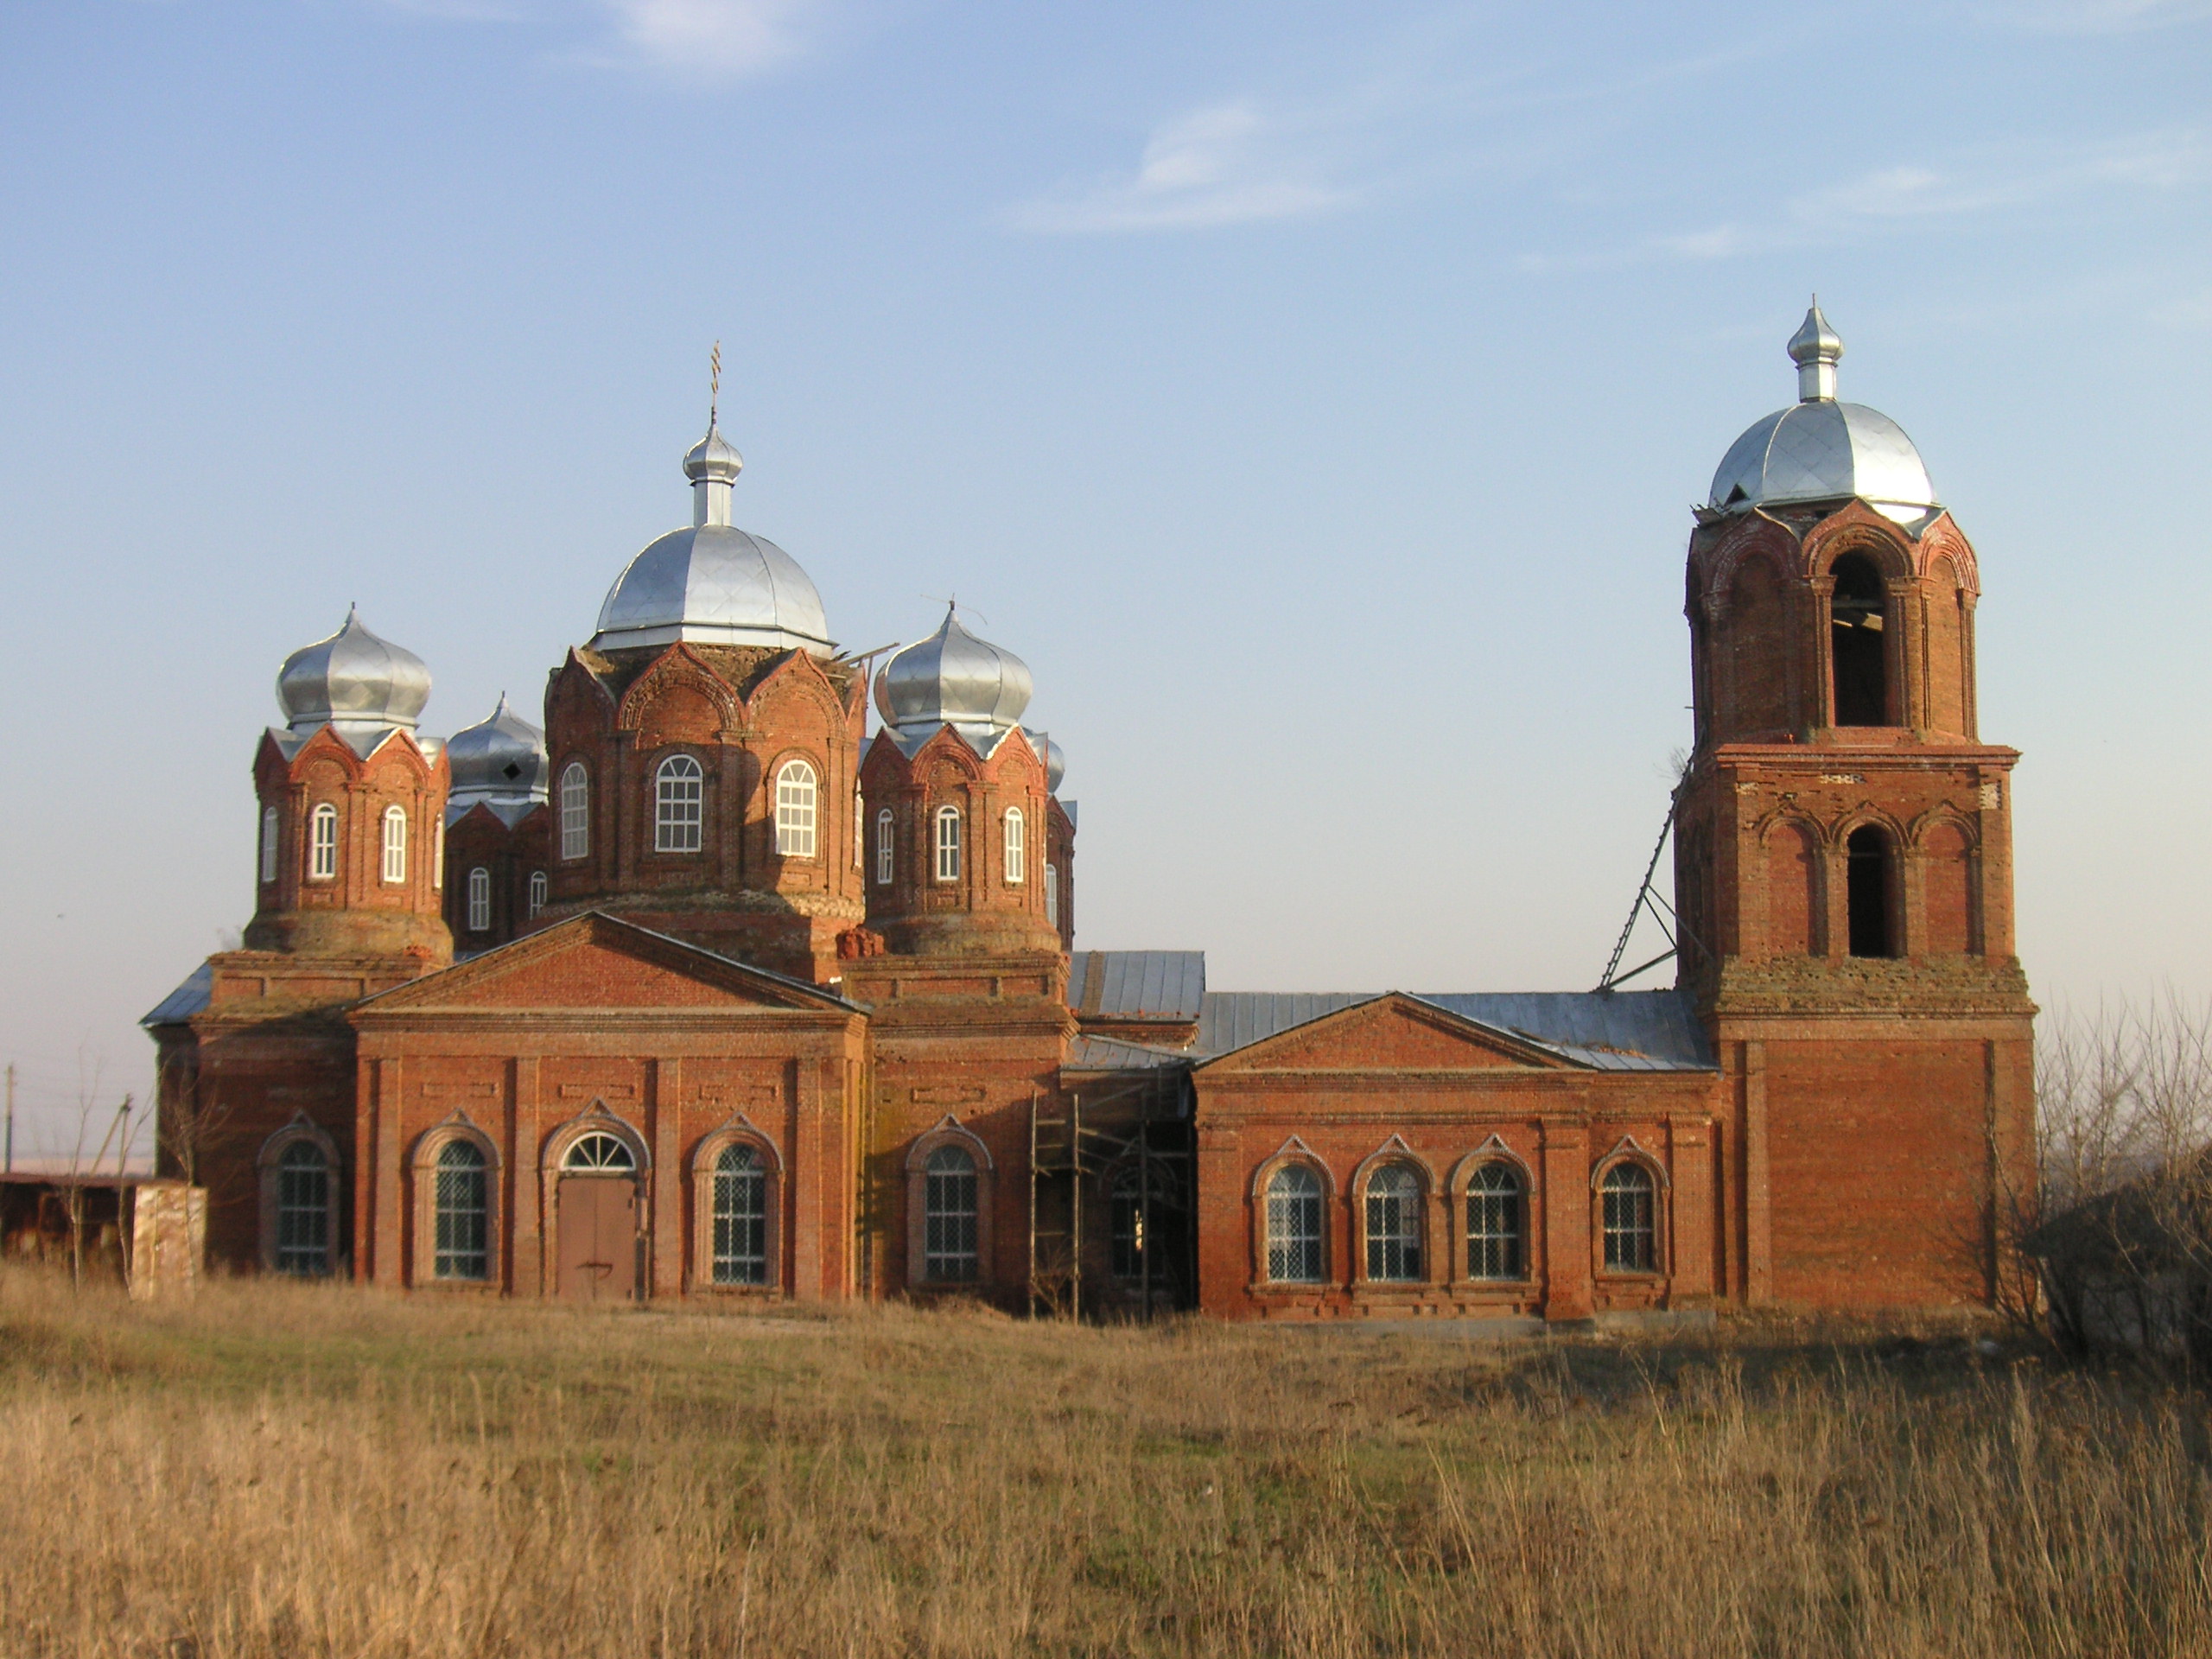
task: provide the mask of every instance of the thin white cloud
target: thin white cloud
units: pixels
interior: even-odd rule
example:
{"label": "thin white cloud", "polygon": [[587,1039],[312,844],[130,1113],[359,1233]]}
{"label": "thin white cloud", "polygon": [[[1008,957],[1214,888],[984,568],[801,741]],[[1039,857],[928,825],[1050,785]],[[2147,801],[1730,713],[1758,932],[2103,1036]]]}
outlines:
{"label": "thin white cloud", "polygon": [[1927,227],[2118,192],[2181,190],[2212,180],[2212,137],[2198,129],[2181,128],[2032,154],[2013,147],[1955,157],[1941,163],[1912,162],[1882,168],[1805,194],[1764,224],[1731,221],[1692,231],[1661,233],[1623,247],[1582,255],[1529,255],[1520,262],[1525,270],[1592,269],[1656,261],[1713,261]]}
{"label": "thin white cloud", "polygon": [[1986,0],[1974,10],[1991,21],[2039,33],[2076,35],[2129,33],[2212,19],[2212,0]]}
{"label": "thin white cloud", "polygon": [[1270,113],[1249,99],[1204,107],[1160,124],[1152,131],[1135,170],[1072,186],[1020,205],[1010,215],[1016,226],[1044,233],[1083,234],[1211,226],[1305,217],[1343,207],[1357,193],[1336,179],[1311,124]]}
{"label": "thin white cloud", "polygon": [[802,54],[809,43],[809,29],[824,9],[818,0],[602,0],[622,45],[639,60],[689,76],[712,79],[754,73],[779,67]]}

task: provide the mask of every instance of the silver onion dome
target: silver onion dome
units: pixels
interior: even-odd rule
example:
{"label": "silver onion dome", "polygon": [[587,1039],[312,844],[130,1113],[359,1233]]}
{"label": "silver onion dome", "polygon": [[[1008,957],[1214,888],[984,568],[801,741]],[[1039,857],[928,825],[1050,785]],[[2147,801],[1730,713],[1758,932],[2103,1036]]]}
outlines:
{"label": "silver onion dome", "polygon": [[396,728],[413,732],[431,690],[431,677],[426,664],[414,654],[373,634],[359,619],[357,608],[352,608],[338,632],[295,652],[284,660],[277,682],[277,697],[289,731],[305,736],[326,724],[336,725],[348,740]]}
{"label": "silver onion dome", "polygon": [[818,592],[800,566],[777,544],[734,527],[730,517],[730,492],[743,461],[711,423],[708,434],[684,458],[683,470],[694,491],[694,524],[656,539],[634,557],[610,588],[600,613],[591,647],[602,650],[686,641],[805,650],[825,658],[834,652]]}
{"label": "silver onion dome", "polygon": [[1056,795],[1065,772],[1065,753],[1061,747],[1046,733],[1024,728],[1033,746],[1046,763],[1048,794]]}
{"label": "silver onion dome", "polygon": [[1875,409],[1836,400],[1836,365],[1844,347],[1815,303],[1787,347],[1799,370],[1800,402],[1755,423],[1731,446],[1714,476],[1707,506],[1723,515],[1757,506],[1859,499],[1900,524],[1923,518],[1940,505],[1918,452],[1901,427]]}
{"label": "silver onion dome", "polygon": [[937,633],[893,655],[876,677],[874,692],[877,707],[900,746],[912,753],[943,725],[950,725],[980,753],[988,754],[1017,724],[1034,690],[1030,670],[1019,658],[968,632],[950,606]]}
{"label": "silver onion dome", "polygon": [[531,808],[548,800],[549,754],[543,731],[517,715],[503,694],[491,717],[454,734],[446,746],[453,778],[448,795],[448,820],[456,819],[480,802],[512,823]]}

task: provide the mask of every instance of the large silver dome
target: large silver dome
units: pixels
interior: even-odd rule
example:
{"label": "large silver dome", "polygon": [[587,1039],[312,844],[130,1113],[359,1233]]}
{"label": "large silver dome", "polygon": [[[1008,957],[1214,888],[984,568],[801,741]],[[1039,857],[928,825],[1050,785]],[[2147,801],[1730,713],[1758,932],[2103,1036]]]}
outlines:
{"label": "large silver dome", "polygon": [[636,556],[611,588],[604,601],[591,646],[602,650],[687,641],[806,650],[823,658],[834,653],[819,594],[798,563],[777,545],[731,525],[728,495],[742,461],[711,424],[707,436],[686,455],[684,467],[695,494],[694,524],[658,537]]}
{"label": "large silver dome", "polygon": [[290,731],[304,736],[327,724],[336,725],[348,739],[396,728],[414,731],[431,690],[431,677],[426,664],[414,654],[373,634],[359,619],[357,608],[350,607],[345,623],[335,634],[296,651],[283,661],[277,683],[277,698]]}
{"label": "large silver dome", "polygon": [[1724,515],[1762,505],[1859,499],[1900,523],[1922,518],[1940,505],[1925,467],[1912,442],[1897,424],[1874,409],[1835,399],[1835,366],[1843,347],[1815,304],[1789,346],[1800,371],[1801,402],[1756,422],[1730,447],[1713,478],[1707,506]]}
{"label": "large silver dome", "polygon": [[491,717],[454,734],[446,746],[452,773],[448,810],[448,822],[458,818],[477,804],[485,804],[512,823],[548,798],[549,754],[543,731],[517,715],[503,694]]}
{"label": "large silver dome", "polygon": [[950,607],[937,633],[894,654],[876,677],[874,693],[878,709],[901,747],[912,753],[942,725],[951,724],[979,753],[988,753],[1017,724],[1034,690],[1030,671],[1019,658],[968,632]]}

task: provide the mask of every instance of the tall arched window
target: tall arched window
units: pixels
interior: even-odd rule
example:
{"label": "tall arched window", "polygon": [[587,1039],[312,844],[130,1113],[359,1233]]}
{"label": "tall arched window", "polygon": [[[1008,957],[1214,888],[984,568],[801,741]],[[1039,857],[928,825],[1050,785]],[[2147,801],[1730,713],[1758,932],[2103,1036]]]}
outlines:
{"label": "tall arched window", "polygon": [[560,827],[560,856],[564,860],[582,859],[589,854],[589,781],[587,768],[580,762],[571,762],[562,772],[559,794]]}
{"label": "tall arched window", "polygon": [[856,781],[853,801],[853,821],[855,828],[854,867],[856,872],[864,869],[866,860],[864,797]]}
{"label": "tall arched window", "polygon": [[329,1166],[321,1146],[302,1138],[285,1148],[278,1162],[276,1184],[274,1261],[279,1272],[306,1275],[323,1275],[330,1271],[331,1200]]}
{"label": "tall arched window", "polygon": [[946,805],[939,808],[935,816],[935,877],[938,882],[955,882],[960,879],[962,854],[961,815],[957,806]]}
{"label": "tall arched window", "polygon": [[1892,863],[1890,839],[1882,830],[1870,823],[1853,830],[1847,841],[1847,886],[1849,955],[1855,957],[1888,957],[1896,955],[1891,924]]}
{"label": "tall arched window", "polygon": [[1421,1275],[1421,1192],[1419,1177],[1405,1165],[1387,1165],[1374,1171],[1367,1182],[1364,1208],[1367,1278],[1370,1281],[1418,1281]]}
{"label": "tall arched window", "polygon": [[1480,1165],[1469,1180],[1466,1196],[1467,1276],[1474,1280],[1521,1280],[1526,1276],[1525,1261],[1526,1209],[1522,1182],[1513,1166],[1501,1160]]}
{"label": "tall arched window", "polygon": [[433,887],[442,892],[443,887],[446,836],[444,817],[442,813],[436,819],[434,825]]}
{"label": "tall arched window", "polygon": [[527,915],[533,919],[543,911],[549,898],[549,879],[546,872],[540,870],[531,872],[528,883]]}
{"label": "tall arched window", "polygon": [[875,880],[878,885],[889,885],[893,880],[894,866],[894,815],[889,807],[878,810],[875,820]]}
{"label": "tall arched window", "polygon": [[337,874],[338,815],[336,807],[328,802],[315,806],[310,817],[309,879],[317,880],[334,880]]}
{"label": "tall arched window", "polygon": [[1323,1227],[1323,1192],[1319,1176],[1303,1164],[1283,1164],[1270,1178],[1266,1191],[1266,1213],[1268,1278],[1276,1282],[1312,1283],[1322,1281],[1325,1274]]}
{"label": "tall arched window", "polygon": [[383,817],[382,856],[382,880],[388,884],[404,883],[406,879],[408,841],[408,820],[404,810],[396,804],[387,807]]}
{"label": "tall arched window", "polygon": [[1058,881],[1057,867],[1048,861],[1044,868],[1043,876],[1045,886],[1045,912],[1047,924],[1057,929],[1059,924]]}
{"label": "tall arched window", "polygon": [[718,1284],[764,1285],[767,1279],[767,1185],[766,1172],[759,1152],[751,1147],[735,1143],[724,1149],[716,1160],[713,1182],[712,1282]]}
{"label": "tall arched window", "polygon": [[276,880],[278,869],[280,820],[276,808],[270,806],[264,808],[260,821],[260,840],[258,850],[258,880],[263,884],[273,883]]}
{"label": "tall arched window", "polygon": [[1649,1172],[1638,1163],[1623,1160],[1607,1171],[1601,1184],[1602,1221],[1605,1267],[1611,1271],[1645,1273],[1656,1270],[1656,1219],[1655,1184]]}
{"label": "tall arched window", "polygon": [[775,836],[777,855],[786,857],[812,858],[816,855],[817,792],[817,775],[810,764],[798,759],[786,763],[777,774]]}
{"label": "tall arched window", "polygon": [[471,869],[467,879],[467,925],[471,931],[487,931],[491,925],[491,878],[487,868],[478,867]]}
{"label": "tall arched window", "polygon": [[1109,1189],[1109,1224],[1111,1268],[1116,1278],[1132,1281],[1143,1279],[1147,1246],[1147,1218],[1144,1212],[1145,1183],[1141,1168],[1128,1165],[1117,1173]]}
{"label": "tall arched window", "polygon": [[970,1282],[978,1277],[978,1199],[976,1166],[972,1155],[962,1147],[947,1145],[931,1154],[925,1169],[925,1270],[927,1280],[944,1282]]}
{"label": "tall arched window", "polygon": [[657,770],[655,793],[655,851],[665,853],[689,853],[699,851],[702,843],[703,800],[703,773],[696,760],[679,753],[665,759]]}
{"label": "tall arched window", "polygon": [[1020,808],[1009,808],[1004,816],[1003,831],[1004,850],[1004,880],[1008,886],[1020,885],[1026,880],[1026,820]]}
{"label": "tall arched window", "polygon": [[485,1154],[474,1143],[455,1139],[440,1150],[435,1171],[434,1276],[440,1280],[484,1281],[489,1274],[489,1184]]}
{"label": "tall arched window", "polygon": [[1873,563],[1863,556],[1851,553],[1835,560],[1831,571],[1834,584],[1831,599],[1832,671],[1835,726],[1870,727],[1891,724],[1887,708],[1885,584]]}

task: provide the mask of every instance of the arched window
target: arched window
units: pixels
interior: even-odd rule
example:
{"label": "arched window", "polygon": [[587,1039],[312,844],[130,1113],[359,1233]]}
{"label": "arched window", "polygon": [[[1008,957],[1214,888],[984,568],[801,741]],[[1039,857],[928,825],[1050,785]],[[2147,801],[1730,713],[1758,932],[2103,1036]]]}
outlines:
{"label": "arched window", "polygon": [[655,804],[655,851],[665,853],[690,853],[699,851],[702,843],[703,798],[703,773],[696,760],[679,753],[663,760],[656,773]]}
{"label": "arched window", "polygon": [[1421,1274],[1421,1185],[1414,1172],[1404,1165],[1387,1165],[1374,1171],[1367,1182],[1364,1205],[1367,1278],[1370,1281],[1418,1281]]}
{"label": "arched window", "polygon": [[620,1136],[602,1131],[594,1131],[579,1136],[564,1153],[561,1166],[564,1173],[632,1173],[637,1166],[632,1148]]}
{"label": "arched window", "polygon": [[262,884],[272,883],[276,880],[278,869],[280,818],[276,808],[271,806],[264,808],[261,815],[258,855],[258,879]]}
{"label": "arched window", "polygon": [[1467,1274],[1469,1279],[1518,1281],[1525,1277],[1526,1209],[1522,1181],[1513,1166],[1500,1160],[1478,1166],[1469,1180],[1466,1196]]}
{"label": "arched window", "polygon": [[589,781],[587,768],[580,762],[572,762],[563,771],[559,793],[560,826],[560,856],[564,860],[582,859],[589,854]]}
{"label": "arched window", "polygon": [[1830,603],[1834,724],[1840,727],[1872,727],[1891,724],[1887,708],[1885,584],[1873,563],[1861,555],[1851,554],[1836,559],[1831,571],[1834,584]]}
{"label": "arched window", "polygon": [[1323,1227],[1323,1197],[1321,1183],[1314,1172],[1302,1164],[1285,1164],[1272,1174],[1266,1190],[1266,1213],[1268,1278],[1274,1282],[1319,1283],[1325,1277]]}
{"label": "arched window", "polygon": [[1004,815],[1003,832],[1004,848],[1004,880],[1008,886],[1020,885],[1026,880],[1026,820],[1020,808],[1010,808]]}
{"label": "arched window", "polygon": [[1852,832],[1847,842],[1847,883],[1849,955],[1855,957],[1887,957],[1896,955],[1891,925],[1892,893],[1891,843],[1884,830],[1873,825],[1864,825]]}
{"label": "arched window", "polygon": [[467,879],[467,926],[472,931],[486,931],[491,927],[491,879],[487,868],[479,867],[471,869]]}
{"label": "arched window", "polygon": [[816,772],[807,761],[796,760],[787,762],[779,772],[776,787],[775,843],[779,856],[810,858],[816,856],[817,786]]}
{"label": "arched window", "polygon": [[734,1143],[723,1150],[715,1162],[712,1193],[713,1232],[711,1274],[714,1284],[760,1285],[767,1282],[767,1179],[761,1156],[754,1147]]}
{"label": "arched window", "polygon": [[468,1141],[454,1139],[440,1150],[435,1168],[434,1277],[443,1281],[484,1281],[489,1274],[490,1194],[486,1160],[481,1149]]}
{"label": "arched window", "polygon": [[1045,912],[1048,925],[1057,929],[1059,924],[1058,885],[1057,867],[1048,862],[1044,868],[1045,897]]}
{"label": "arched window", "polygon": [[387,808],[383,817],[382,858],[382,880],[388,884],[404,883],[406,879],[408,836],[408,820],[404,810],[396,804]]}
{"label": "arched window", "polygon": [[1112,1272],[1116,1278],[1135,1281],[1144,1278],[1144,1255],[1147,1245],[1142,1173],[1137,1166],[1128,1166],[1118,1172],[1109,1190],[1109,1225]]}
{"label": "arched window", "polygon": [[866,859],[864,797],[856,781],[853,802],[853,820],[855,828],[854,865],[856,871],[864,869]]}
{"label": "arched window", "polygon": [[309,879],[318,880],[335,879],[337,872],[338,815],[336,806],[324,802],[315,807],[310,816],[310,850]]}
{"label": "arched window", "polygon": [[957,807],[946,805],[939,808],[935,816],[935,876],[938,882],[955,882],[960,879],[962,850],[960,811]]}
{"label": "arched window", "polygon": [[543,912],[549,899],[549,879],[546,872],[540,870],[531,872],[528,883],[527,915],[533,919]]}
{"label": "arched window", "polygon": [[445,857],[445,847],[446,838],[444,817],[442,813],[434,823],[434,855],[433,887],[442,892]]}
{"label": "arched window", "polygon": [[893,880],[894,863],[894,815],[888,807],[878,810],[875,821],[875,880],[878,885],[889,885]]}
{"label": "arched window", "polygon": [[1645,1273],[1656,1270],[1656,1220],[1655,1185],[1650,1173],[1638,1163],[1623,1160],[1607,1171],[1601,1184],[1602,1220],[1605,1267],[1610,1271]]}
{"label": "arched window", "polygon": [[329,1164],[321,1147],[310,1140],[299,1139],[285,1148],[279,1160],[276,1179],[274,1260],[277,1271],[302,1275],[323,1275],[330,1271],[331,1188]]}
{"label": "arched window", "polygon": [[943,1282],[970,1282],[978,1277],[978,1198],[976,1167],[973,1157],[962,1147],[947,1145],[931,1154],[925,1169],[925,1270],[927,1280]]}

